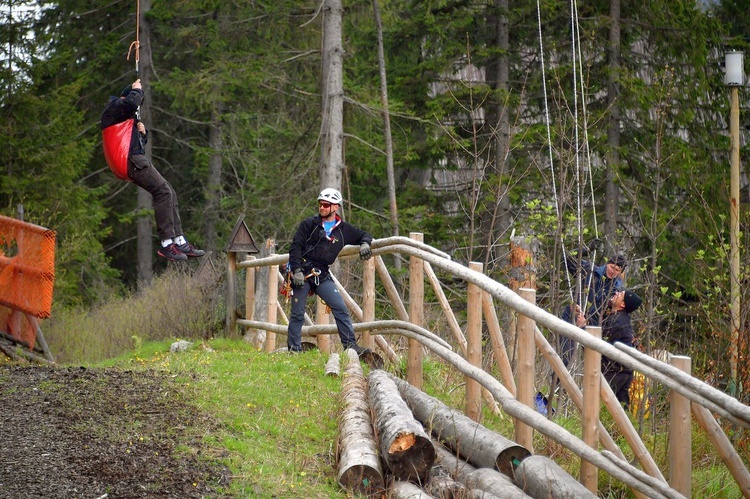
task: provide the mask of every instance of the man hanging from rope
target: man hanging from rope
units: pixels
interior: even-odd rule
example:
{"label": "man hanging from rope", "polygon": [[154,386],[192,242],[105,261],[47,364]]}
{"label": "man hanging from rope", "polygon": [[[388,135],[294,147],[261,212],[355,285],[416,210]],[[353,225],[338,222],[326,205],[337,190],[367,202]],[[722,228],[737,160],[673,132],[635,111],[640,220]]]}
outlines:
{"label": "man hanging from rope", "polygon": [[148,132],[139,118],[139,108],[145,96],[139,78],[124,89],[118,97],[112,96],[102,114],[100,124],[102,131],[105,157],[114,174],[121,179],[131,181],[151,194],[153,199],[157,231],[161,241],[161,248],[157,251],[158,255],[171,261],[185,261],[190,257],[202,257],[206,252],[195,247],[186,240],[182,229],[176,194],[170,183],[166,181],[145,155],[145,146],[148,139]]}

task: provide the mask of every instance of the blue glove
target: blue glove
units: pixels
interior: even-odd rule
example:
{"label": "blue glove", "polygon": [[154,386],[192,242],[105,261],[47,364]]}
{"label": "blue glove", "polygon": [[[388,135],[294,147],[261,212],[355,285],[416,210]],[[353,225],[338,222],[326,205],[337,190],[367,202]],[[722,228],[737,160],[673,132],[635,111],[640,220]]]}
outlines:
{"label": "blue glove", "polygon": [[359,253],[361,261],[362,260],[367,260],[372,257],[372,252],[369,244],[365,242],[360,245],[360,249]]}

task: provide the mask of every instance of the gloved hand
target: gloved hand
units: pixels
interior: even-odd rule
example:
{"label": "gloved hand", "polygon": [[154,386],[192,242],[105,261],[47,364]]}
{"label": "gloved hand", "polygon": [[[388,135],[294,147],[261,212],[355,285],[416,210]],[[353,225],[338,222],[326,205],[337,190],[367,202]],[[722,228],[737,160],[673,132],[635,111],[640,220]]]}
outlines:
{"label": "gloved hand", "polygon": [[304,286],[305,280],[303,270],[298,268],[294,270],[292,279],[292,283],[293,287],[298,288],[302,288],[300,287]]}
{"label": "gloved hand", "polygon": [[604,246],[604,242],[603,240],[599,238],[595,238],[590,242],[588,246],[589,250],[593,252],[593,251],[600,252],[603,250]]}
{"label": "gloved hand", "polygon": [[367,260],[371,258],[372,254],[372,252],[369,244],[365,242],[360,245],[360,249],[359,253],[361,261],[362,260]]}

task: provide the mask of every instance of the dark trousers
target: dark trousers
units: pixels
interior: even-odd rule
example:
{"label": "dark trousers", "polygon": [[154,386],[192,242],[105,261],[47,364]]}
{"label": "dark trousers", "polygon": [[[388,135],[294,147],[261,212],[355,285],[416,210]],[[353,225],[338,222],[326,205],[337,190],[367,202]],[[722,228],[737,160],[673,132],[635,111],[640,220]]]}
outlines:
{"label": "dark trousers", "polygon": [[183,234],[178,208],[178,203],[176,194],[170,183],[166,181],[149,160],[143,155],[134,155],[129,158],[128,165],[128,177],[136,184],[152,195],[158,235],[161,240],[172,239]]}
{"label": "dark trousers", "polygon": [[604,376],[615,394],[618,401],[624,408],[626,410],[628,410],[630,405],[629,390],[633,380],[633,376],[632,372],[622,372],[624,371],[616,372],[609,371],[604,373]]}
{"label": "dark trousers", "polygon": [[311,284],[307,279],[301,288],[293,288],[292,305],[289,320],[287,345],[290,351],[301,351],[301,331],[304,320],[305,308],[308,292],[312,289],[330,308],[335,320],[342,345],[347,349],[357,343],[348,310],[332,279],[328,278],[319,283],[319,285]]}

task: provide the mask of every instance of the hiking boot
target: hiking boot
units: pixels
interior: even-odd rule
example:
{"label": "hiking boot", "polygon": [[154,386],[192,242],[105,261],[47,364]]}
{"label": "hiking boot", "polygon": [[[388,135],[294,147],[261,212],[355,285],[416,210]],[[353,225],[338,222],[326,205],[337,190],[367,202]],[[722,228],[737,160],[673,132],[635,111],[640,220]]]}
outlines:
{"label": "hiking boot", "polygon": [[185,261],[189,258],[186,254],[182,253],[176,243],[172,243],[165,247],[161,247],[156,254],[171,261]]}
{"label": "hiking boot", "polygon": [[205,251],[200,249],[195,248],[191,243],[187,242],[181,245],[177,245],[178,250],[188,257],[201,257],[205,255]]}
{"label": "hiking boot", "polygon": [[358,356],[362,356],[364,354],[369,353],[372,351],[368,348],[362,347],[355,343],[355,344],[351,345],[347,348],[354,350],[357,354]]}

